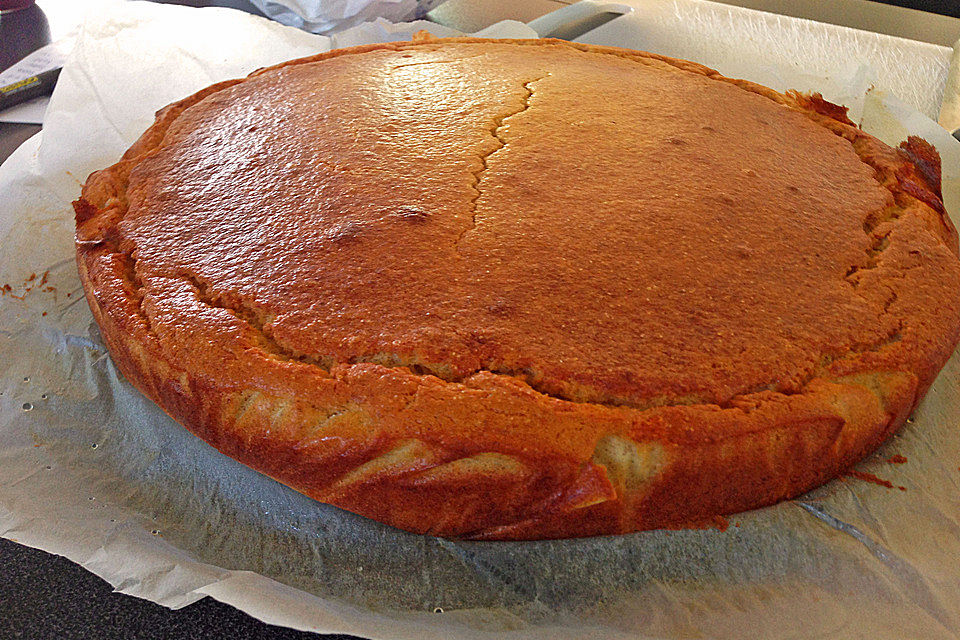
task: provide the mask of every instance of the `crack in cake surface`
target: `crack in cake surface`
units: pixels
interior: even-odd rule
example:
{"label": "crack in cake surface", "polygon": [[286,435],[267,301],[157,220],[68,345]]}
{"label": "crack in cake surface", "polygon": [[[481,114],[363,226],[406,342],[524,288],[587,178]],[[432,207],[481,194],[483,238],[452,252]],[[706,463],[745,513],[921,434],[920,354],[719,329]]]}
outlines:
{"label": "crack in cake surface", "polygon": [[459,252],[459,246],[464,236],[477,227],[477,203],[482,195],[481,185],[488,167],[489,158],[502,150],[507,146],[507,142],[502,136],[500,132],[506,121],[530,109],[530,100],[533,95],[533,89],[531,85],[546,78],[549,74],[534,79],[524,82],[522,86],[525,92],[520,98],[520,108],[506,113],[495,118],[489,134],[496,142],[496,146],[489,151],[480,155],[479,158],[481,165],[479,169],[473,173],[473,182],[472,187],[475,193],[469,203],[469,211],[471,218],[470,225],[461,232],[455,241],[455,245]]}

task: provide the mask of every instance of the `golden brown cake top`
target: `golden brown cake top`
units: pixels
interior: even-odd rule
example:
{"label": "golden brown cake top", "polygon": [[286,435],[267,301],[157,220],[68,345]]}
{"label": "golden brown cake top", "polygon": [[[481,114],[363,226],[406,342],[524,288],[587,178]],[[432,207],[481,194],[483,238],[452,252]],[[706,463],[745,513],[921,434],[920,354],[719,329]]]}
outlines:
{"label": "golden brown cake top", "polygon": [[183,112],[166,134],[163,147],[138,164],[129,179],[129,209],[121,228],[125,245],[136,247],[137,269],[146,277],[192,277],[209,301],[237,310],[257,324],[272,350],[324,364],[370,361],[413,367],[448,380],[463,380],[482,370],[518,376],[544,393],[571,400],[639,406],[723,401],[761,388],[795,392],[827,358],[885,340],[897,328],[885,287],[860,287],[847,275],[869,262],[874,239],[864,232],[864,220],[894,202],[847,141],[802,114],[727,82],[654,64],[561,46],[521,47],[509,44],[459,43],[376,51],[287,67],[221,90]]}

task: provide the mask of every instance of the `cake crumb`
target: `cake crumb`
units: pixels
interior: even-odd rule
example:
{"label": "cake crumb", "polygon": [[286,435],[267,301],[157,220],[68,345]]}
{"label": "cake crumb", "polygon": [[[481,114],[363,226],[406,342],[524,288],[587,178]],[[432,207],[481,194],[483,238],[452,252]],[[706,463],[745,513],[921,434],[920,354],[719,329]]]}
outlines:
{"label": "cake crumb", "polygon": [[896,455],[891,456],[887,461],[892,464],[905,464],[908,460],[906,457],[899,454],[894,454]]}
{"label": "cake crumb", "polygon": [[854,470],[849,470],[844,475],[856,478],[865,481],[880,485],[890,489],[891,489],[895,486],[891,482],[882,479],[872,474]]}

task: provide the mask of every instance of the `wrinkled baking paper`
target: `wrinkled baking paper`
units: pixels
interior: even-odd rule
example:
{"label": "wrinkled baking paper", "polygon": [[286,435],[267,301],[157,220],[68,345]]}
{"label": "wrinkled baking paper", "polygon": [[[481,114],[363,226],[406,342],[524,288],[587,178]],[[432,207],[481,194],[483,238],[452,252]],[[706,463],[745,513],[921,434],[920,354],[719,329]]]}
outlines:
{"label": "wrinkled baking paper", "polygon": [[[516,543],[457,542],[404,533],[309,499],[215,452],[185,431],[122,379],[105,351],[81,291],[73,260],[73,219],[69,205],[89,171],[108,165],[151,123],[155,109],[208,84],[281,60],[323,51],[333,44],[408,36],[411,28],[392,33],[381,23],[333,42],[232,11],[133,3],[109,5],[90,21],[53,97],[44,133],[22,146],[0,169],[0,286],[9,282],[13,290],[0,297],[0,535],[66,556],[109,581],[117,590],[177,608],[210,594],[267,622],[296,628],[392,639],[547,638],[945,638],[960,631],[960,471],[960,360],[950,361],[909,426],[859,468],[905,488],[904,492],[849,478],[837,480],[795,501],[733,517],[727,530],[658,531],[589,539]],[[943,154],[948,208],[960,212],[960,145],[914,109],[876,90],[858,96],[864,126],[894,144],[909,132],[925,135]],[[834,87],[863,88],[856,75],[832,77]],[[525,27],[513,23],[490,32],[522,35]],[[791,69],[781,69],[783,82],[808,82]],[[906,465],[885,462],[893,454],[906,455]]]}

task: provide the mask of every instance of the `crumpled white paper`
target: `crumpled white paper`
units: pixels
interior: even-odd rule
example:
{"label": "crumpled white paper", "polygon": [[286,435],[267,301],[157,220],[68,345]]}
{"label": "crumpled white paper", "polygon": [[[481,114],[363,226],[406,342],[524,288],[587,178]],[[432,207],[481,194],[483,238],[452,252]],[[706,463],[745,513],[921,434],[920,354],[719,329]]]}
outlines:
{"label": "crumpled white paper", "polygon": [[[456,542],[404,533],[311,500],[219,454],[181,428],[119,376],[100,340],[75,273],[71,202],[88,172],[112,164],[150,122],[156,109],[217,80],[342,43],[401,37],[380,23],[330,41],[235,12],[116,2],[101,9],[87,25],[51,103],[47,127],[0,166],[0,286],[12,285],[0,298],[0,535],[66,556],[108,580],[117,590],[177,608],[210,594],[274,625],[392,639],[511,638],[820,638],[946,638],[960,633],[960,433],[960,359],[953,357],[905,431],[859,467],[904,488],[905,492],[851,479],[839,479],[795,501],[736,516],[727,530],[660,531],[592,539],[519,543]],[[911,132],[933,141],[944,158],[946,206],[960,212],[960,145],[930,120],[881,91],[867,91],[857,74],[830,80],[857,101],[864,127],[894,144]],[[783,81],[809,82],[811,77],[776,69]],[[502,32],[523,36],[523,25],[509,24]],[[886,463],[893,453],[908,457],[905,465]]]}
{"label": "crumpled white paper", "polygon": [[331,34],[362,23],[380,18],[394,22],[406,21],[422,18],[429,11],[443,2],[443,0],[250,0],[267,16],[285,25],[299,28],[316,34]]}

